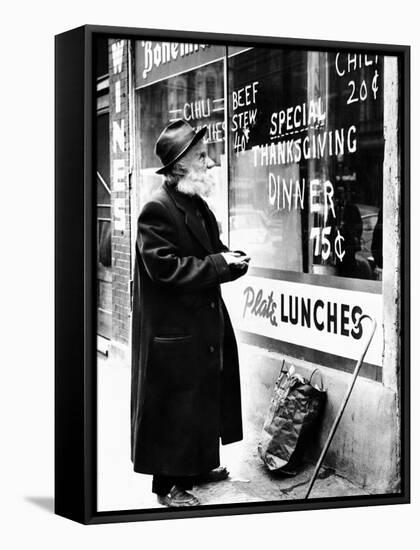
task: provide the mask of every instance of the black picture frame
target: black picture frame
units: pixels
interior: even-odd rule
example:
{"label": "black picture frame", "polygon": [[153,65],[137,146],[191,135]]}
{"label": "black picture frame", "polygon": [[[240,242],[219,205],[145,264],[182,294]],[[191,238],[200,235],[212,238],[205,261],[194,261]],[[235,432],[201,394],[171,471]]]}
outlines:
{"label": "black picture frame", "polygon": [[[410,503],[410,194],[410,46],[268,37],[86,25],[59,35],[55,39],[55,273],[55,513],[84,524],[89,524],[272,512]],[[177,510],[161,509],[98,512],[96,502],[97,479],[96,470],[96,308],[96,255],[94,165],[94,108],[93,43],[95,36],[118,37],[129,39],[172,40],[217,44],[278,46],[329,51],[379,52],[385,55],[397,56],[401,75],[401,266],[401,427],[401,493],[370,496],[219,505]]]}

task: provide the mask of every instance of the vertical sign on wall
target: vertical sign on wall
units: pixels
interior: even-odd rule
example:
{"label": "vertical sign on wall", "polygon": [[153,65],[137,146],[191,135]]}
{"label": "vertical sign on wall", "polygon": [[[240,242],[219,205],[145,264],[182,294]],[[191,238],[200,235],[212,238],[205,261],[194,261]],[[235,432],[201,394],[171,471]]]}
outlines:
{"label": "vertical sign on wall", "polygon": [[129,169],[129,137],[128,72],[128,42],[124,40],[109,40],[109,78],[110,100],[110,141],[112,216],[113,229],[112,241],[112,334],[111,353],[125,356],[129,340],[130,320],[130,293],[129,289],[130,275],[130,221],[128,177]]}

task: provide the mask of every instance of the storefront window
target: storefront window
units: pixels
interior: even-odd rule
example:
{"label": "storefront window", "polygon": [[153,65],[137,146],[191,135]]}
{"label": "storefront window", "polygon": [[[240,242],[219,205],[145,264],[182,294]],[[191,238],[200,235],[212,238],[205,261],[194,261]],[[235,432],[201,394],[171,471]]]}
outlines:
{"label": "storefront window", "polygon": [[382,258],[381,227],[383,141],[383,60],[379,56],[256,48],[228,57],[229,107],[229,174],[231,247],[245,249],[251,254],[253,267],[274,271],[322,274],[355,279],[381,279]]}
{"label": "storefront window", "polygon": [[135,170],[132,217],[136,220],[139,212],[164,179],[155,173],[161,164],[155,153],[155,144],[164,127],[172,120],[183,118],[197,130],[206,124],[208,153],[216,165],[211,171],[216,183],[214,192],[208,201],[220,225],[222,240],[233,250],[244,250],[252,257],[247,275],[234,285],[224,285],[223,292],[235,326],[245,341],[321,364],[349,370],[358,356],[363,331],[360,319],[367,315],[378,320],[378,329],[365,361],[370,377],[379,380],[383,349],[382,314],[382,219],[384,146],[384,58],[373,54],[309,51],[304,49],[218,46],[196,44],[135,41]]}
{"label": "storefront window", "polygon": [[[208,201],[218,220],[222,233],[222,238],[227,239],[227,187],[225,145],[224,72],[224,48],[203,45],[192,50],[188,55],[180,56],[181,45],[177,44],[178,57],[167,60],[169,66],[172,62],[171,74],[165,78],[139,87],[137,94],[138,120],[140,139],[139,172],[140,206],[149,200],[153,192],[162,182],[162,176],[154,174],[160,165],[154,150],[156,142],[163,129],[169,122],[181,118],[189,122],[192,127],[197,130],[204,126],[208,128],[206,139],[208,154],[216,165],[210,170],[216,184],[214,190]],[[162,43],[150,43],[150,46],[138,45],[137,52],[141,60],[147,48],[152,51]],[[190,68],[195,63],[201,65],[203,53],[207,54],[206,63],[196,68]],[[145,74],[144,70],[138,71],[138,75]],[[188,45],[182,44],[185,53]],[[222,59],[211,62],[214,57]],[[161,69],[160,64],[156,69]]]}

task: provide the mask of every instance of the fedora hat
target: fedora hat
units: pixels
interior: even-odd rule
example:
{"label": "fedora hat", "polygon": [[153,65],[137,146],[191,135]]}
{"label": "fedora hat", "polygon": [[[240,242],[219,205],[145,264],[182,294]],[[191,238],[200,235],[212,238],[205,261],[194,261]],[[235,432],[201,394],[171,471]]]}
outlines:
{"label": "fedora hat", "polygon": [[189,123],[181,119],[177,119],[166,126],[158,138],[155,147],[155,153],[159,158],[163,166],[155,172],[158,174],[163,174],[195,144],[206,135],[207,126],[202,127],[197,133]]}

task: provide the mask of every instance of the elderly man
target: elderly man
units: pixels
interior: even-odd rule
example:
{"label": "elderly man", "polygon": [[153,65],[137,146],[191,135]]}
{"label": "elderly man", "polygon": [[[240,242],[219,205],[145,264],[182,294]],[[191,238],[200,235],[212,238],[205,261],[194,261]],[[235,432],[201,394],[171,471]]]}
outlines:
{"label": "elderly man", "polygon": [[219,440],[224,444],[242,440],[240,385],[237,346],[229,316],[221,296],[220,285],[246,274],[249,259],[242,251],[230,252],[220,240],[216,219],[203,198],[210,193],[213,183],[207,169],[214,164],[208,157],[203,139],[206,127],[197,132],[184,120],[177,120],[166,127],[157,140],[156,153],[164,166],[156,172],[165,175],[165,181],[141,212],[138,221],[132,321],[132,380],[131,403],[132,460],[135,472],[153,475],[152,490],[161,504],[173,507],[198,505],[200,501],[189,491],[198,482],[223,480],[229,475],[225,467],[220,467]]}

